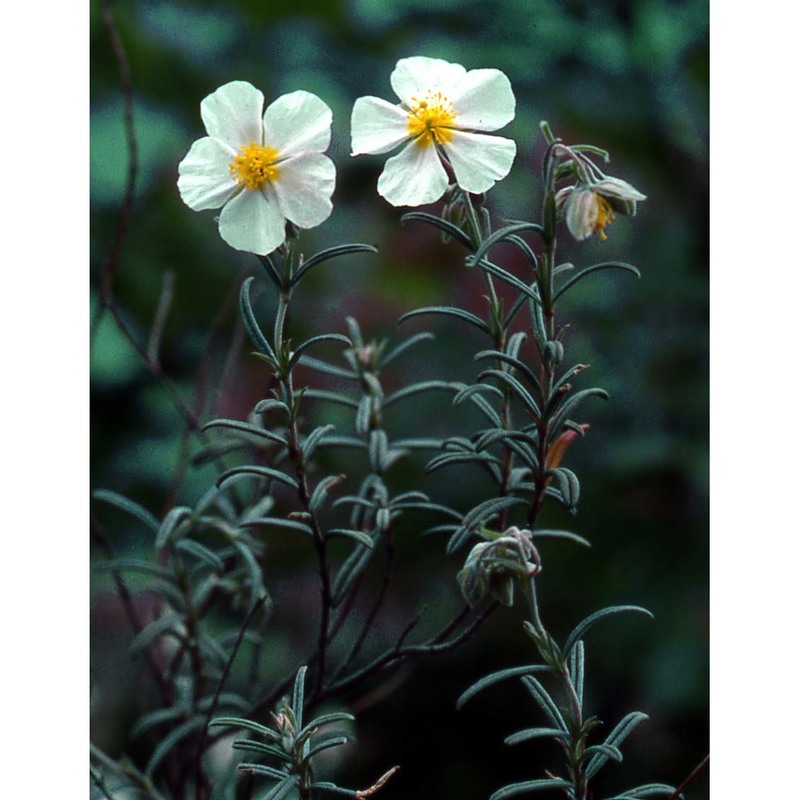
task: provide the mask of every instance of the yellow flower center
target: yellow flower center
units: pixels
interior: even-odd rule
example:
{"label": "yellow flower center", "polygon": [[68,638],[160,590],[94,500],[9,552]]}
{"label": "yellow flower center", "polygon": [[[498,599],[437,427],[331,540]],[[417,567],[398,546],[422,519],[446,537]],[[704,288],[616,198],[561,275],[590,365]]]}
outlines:
{"label": "yellow flower center", "polygon": [[229,165],[230,172],[240,185],[249,190],[260,190],[267,182],[274,182],[279,178],[280,170],[276,163],[280,153],[275,147],[265,146],[252,142],[241,147],[241,151]]}
{"label": "yellow flower center", "polygon": [[595,195],[597,203],[598,213],[596,222],[593,230],[598,233],[601,240],[604,241],[608,238],[605,232],[605,228],[615,219],[615,214],[608,200],[604,197],[600,195]]}
{"label": "yellow flower center", "polygon": [[412,98],[412,104],[407,117],[407,126],[408,132],[418,146],[423,147],[431,146],[434,142],[441,145],[449,142],[452,138],[452,128],[457,113],[448,98],[440,92],[429,91],[423,99]]}

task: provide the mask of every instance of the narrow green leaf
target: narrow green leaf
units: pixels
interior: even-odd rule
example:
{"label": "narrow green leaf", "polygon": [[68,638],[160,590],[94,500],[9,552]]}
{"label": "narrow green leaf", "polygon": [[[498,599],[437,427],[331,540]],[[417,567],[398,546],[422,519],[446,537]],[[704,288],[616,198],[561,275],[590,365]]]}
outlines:
{"label": "narrow green leaf", "polygon": [[366,244],[360,244],[353,243],[332,247],[319,252],[305,261],[296,271],[291,281],[291,286],[295,286],[308,272],[312,268],[328,260],[356,253],[377,253],[378,249],[372,245]]}
{"label": "narrow green leaf", "polygon": [[635,266],[622,262],[609,261],[596,264],[582,270],[573,276],[558,288],[553,297],[554,302],[579,281],[583,278],[588,275],[602,270],[615,269],[626,271],[634,274],[637,278],[641,278],[641,273]]}
{"label": "narrow green leaf", "polygon": [[306,761],[321,751],[346,744],[351,741],[351,738],[343,735],[329,738],[322,742],[316,743],[310,747],[308,753],[304,759]]}
{"label": "narrow green leaf", "polygon": [[372,538],[365,532],[358,530],[350,529],[337,528],[327,531],[326,538],[340,537],[349,538],[354,540],[368,548],[373,549],[374,545]]}
{"label": "narrow green leaf", "polygon": [[538,258],[526,241],[516,234],[513,234],[508,236],[506,240],[511,244],[515,245],[525,256],[527,260],[535,271],[538,267]]}
{"label": "narrow green leaf", "polygon": [[145,774],[150,778],[154,771],[168,754],[179,742],[190,734],[204,726],[205,721],[203,717],[193,717],[177,727],[168,734],[159,744],[153,752],[145,768]]}
{"label": "narrow green leaf", "polygon": [[472,250],[473,246],[471,241],[467,235],[462,229],[450,222],[434,215],[425,212],[415,211],[404,213],[400,219],[402,225],[410,221],[418,221],[423,222],[439,229],[454,239],[458,241],[468,249]]}
{"label": "narrow green leaf", "polygon": [[315,428],[305,439],[300,446],[305,459],[310,459],[317,446],[321,444],[326,435],[335,431],[335,425],[328,424]]}
{"label": "narrow green leaf", "polygon": [[[495,467],[499,469],[501,462],[497,457],[485,452],[478,453],[469,452],[448,453],[435,457],[427,464],[425,469],[426,473],[431,473],[446,466],[463,463],[473,463],[490,468]],[[496,469],[491,471],[496,480],[500,478],[500,474]]]}
{"label": "narrow green leaf", "polygon": [[217,479],[217,486],[221,487],[227,484],[233,479],[238,479],[242,477],[252,476],[277,481],[297,490],[298,484],[294,479],[280,471],[272,468],[263,466],[248,465],[244,466],[235,467],[227,471]]}
{"label": "narrow green leaf", "polygon": [[453,405],[460,405],[464,400],[468,399],[476,405],[492,424],[496,427],[502,427],[502,422],[499,415],[481,395],[484,394],[494,394],[498,399],[502,400],[504,396],[502,391],[495,386],[487,384],[473,384],[473,385],[463,387],[453,399]]}
{"label": "narrow green leaf", "polygon": [[286,797],[295,789],[299,782],[299,778],[293,775],[285,778],[280,782],[274,786],[262,800],[282,800]]}
{"label": "narrow green leaf", "polygon": [[[588,366],[590,365],[579,363],[569,369],[553,384],[552,395],[555,399],[558,395],[559,389],[569,381],[573,377],[589,367]],[[550,408],[548,404],[548,410]]]}
{"label": "narrow green leaf", "polygon": [[591,543],[583,537],[570,531],[550,529],[539,529],[532,532],[532,537],[542,539],[546,538],[557,539],[562,539],[574,542],[587,547],[591,547]]}
{"label": "narrow green leaf", "polygon": [[237,740],[232,743],[232,748],[236,750],[255,752],[273,757],[288,763],[292,763],[293,759],[280,747],[252,740]]}
{"label": "narrow green leaf", "polygon": [[157,518],[142,506],[118,493],[110,490],[99,489],[92,492],[92,497],[97,500],[114,506],[139,520],[141,522],[154,533],[158,532],[159,524]]}
{"label": "narrow green leaf", "polygon": [[269,278],[279,290],[283,290],[283,281],[273,260],[270,255],[260,255],[257,256]]}
{"label": "narrow green leaf", "polygon": [[561,497],[564,507],[569,511],[574,511],[577,507],[580,496],[580,485],[577,477],[574,472],[564,467],[559,467],[549,471],[549,473]]}
{"label": "narrow green leaf", "polygon": [[307,671],[307,666],[303,665],[298,669],[294,683],[292,699],[292,707],[297,727],[301,729],[303,724],[304,702],[304,694],[305,678]]}
{"label": "narrow green leaf", "polygon": [[617,747],[610,745],[604,743],[588,747],[584,752],[582,756],[582,760],[586,760],[592,758],[597,755],[602,755],[611,760],[618,762],[622,762],[623,758],[621,751]]}
{"label": "narrow green leaf", "polygon": [[134,572],[152,576],[168,581],[174,580],[174,576],[170,570],[147,561],[136,559],[115,559],[115,560],[102,563],[92,567],[92,570],[97,573],[113,572],[117,571],[122,572]]}
{"label": "narrow green leaf", "polygon": [[536,304],[541,304],[538,292],[535,288],[527,284],[506,270],[485,260],[481,260],[479,266],[482,270],[498,278],[524,294]]}
{"label": "narrow green leaf", "polygon": [[530,728],[518,732],[507,737],[504,741],[508,745],[513,745],[536,738],[554,738],[563,740],[567,739],[569,735],[565,731],[554,728]]}
{"label": "narrow green leaf", "polygon": [[273,365],[278,362],[272,348],[263,333],[257,321],[251,304],[250,295],[250,286],[253,280],[252,276],[246,279],[243,283],[240,292],[240,309],[243,322],[246,331],[253,344],[260,353],[269,357]]}
{"label": "narrow green leaf", "polygon": [[525,675],[522,679],[523,683],[529,691],[532,696],[554,726],[564,731],[569,731],[561,713],[555,703],[539,681],[532,675]]}
{"label": "narrow green leaf", "polygon": [[254,412],[258,414],[268,413],[273,410],[277,410],[287,417],[291,416],[290,410],[286,403],[275,398],[267,398],[259,401],[254,408]]}
{"label": "narrow green leaf", "polygon": [[579,707],[583,709],[584,691],[585,657],[585,648],[582,640],[578,640],[568,656],[568,665],[571,679],[575,688]]}
{"label": "narrow green leaf", "polygon": [[284,782],[287,778],[286,772],[267,765],[247,762],[243,762],[237,766],[240,771],[269,777]]}
{"label": "narrow green leaf", "polygon": [[269,728],[256,722],[245,718],[233,717],[219,717],[214,719],[209,723],[209,727],[234,727],[241,728],[255,732],[273,741],[280,741],[280,736],[276,732]]}
{"label": "narrow green leaf", "polygon": [[185,506],[179,506],[171,509],[162,522],[157,533],[155,545],[156,550],[159,550],[167,545],[176,535],[181,527],[183,522],[192,515],[192,509]]}
{"label": "narrow green leaf", "polygon": [[259,599],[266,591],[263,584],[263,573],[254,555],[248,546],[238,540],[233,540],[232,543],[244,562],[247,571],[250,584],[248,607],[253,608],[259,600]]}
{"label": "narrow green leaf", "polygon": [[217,554],[209,548],[191,539],[183,538],[176,545],[176,549],[187,553],[211,567],[215,572],[220,573],[224,570],[224,564]]}
{"label": "narrow green leaf", "polygon": [[457,391],[461,389],[462,384],[444,381],[431,380],[410,385],[402,388],[387,397],[384,403],[385,408],[398,401],[415,395],[420,393],[437,390]]}
{"label": "narrow green leaf", "polygon": [[339,722],[354,722],[357,717],[347,712],[330,712],[317,717],[306,725],[298,734],[298,739],[305,736],[311,735],[319,729],[324,726]]}
{"label": "narrow green leaf", "polygon": [[183,616],[173,612],[168,612],[146,626],[135,636],[130,645],[130,655],[135,655],[145,650],[158,638],[171,632],[179,640],[185,631]]}
{"label": "narrow green leaf", "polygon": [[313,512],[326,502],[328,497],[329,491],[336,485],[342,482],[347,477],[343,474],[328,476],[319,481],[312,493],[309,502],[309,509]]}
{"label": "narrow green leaf", "polygon": [[523,498],[513,497],[498,497],[496,498],[491,498],[479,504],[466,514],[463,521],[464,527],[471,530],[486,522],[501,510],[512,506],[527,503]]}
{"label": "narrow green leaf", "polygon": [[467,258],[468,265],[473,266],[481,259],[497,244],[513,236],[526,231],[536,231],[540,236],[543,230],[541,226],[535,223],[527,222],[519,222],[500,229],[496,231],[486,238],[474,255]]}
{"label": "narrow green leaf", "polygon": [[394,348],[381,359],[381,367],[385,367],[409,349],[420,342],[433,340],[435,338],[433,334],[428,332],[419,332],[401,343]]}
{"label": "narrow green leaf", "polygon": [[174,706],[169,708],[155,710],[144,715],[131,727],[130,732],[131,738],[135,738],[143,734],[152,728],[160,724],[173,720],[186,714],[186,709],[178,706]]}
{"label": "narrow green leaf", "polygon": [[305,351],[310,347],[323,342],[332,341],[343,343],[349,347],[353,347],[350,339],[342,334],[333,333],[331,334],[323,334],[314,336],[299,345],[293,353],[289,361],[288,368],[290,370],[297,364]]}
{"label": "narrow green leaf", "polygon": [[332,402],[352,408],[358,408],[358,401],[334,391],[323,390],[310,388],[305,391],[304,397]]}
{"label": "narrow green leaf", "polygon": [[356,580],[363,572],[370,560],[373,552],[373,548],[361,547],[356,547],[353,551],[344,561],[335,576],[332,588],[332,602],[335,608],[343,600]]}
{"label": "narrow green leaf", "polygon": [[479,381],[490,376],[495,378],[508,385],[525,406],[531,416],[535,420],[539,420],[541,416],[541,412],[537,403],[520,381],[508,372],[495,369],[489,369],[481,373],[478,377]]}
{"label": "narrow green leaf", "polygon": [[588,397],[597,397],[606,400],[610,397],[607,392],[600,388],[591,388],[580,391],[564,400],[553,416],[550,419],[548,425],[548,435],[551,440],[558,435],[558,428],[566,418],[578,404]]}
{"label": "narrow green leaf", "polygon": [[632,612],[644,614],[652,619],[654,615],[649,611],[641,607],[632,605],[625,605],[621,606],[615,606],[602,609],[590,615],[577,625],[568,638],[563,651],[565,655],[569,655],[578,640],[582,639],[585,635],[596,623],[605,618],[618,613]]}
{"label": "narrow green leaf", "polygon": [[316,371],[338,377],[348,379],[357,379],[358,377],[356,373],[352,371],[344,369],[312,357],[304,355],[299,360],[300,364]]}
{"label": "narrow green leaf", "polygon": [[429,314],[439,314],[458,318],[477,328],[483,332],[490,335],[491,331],[488,325],[476,315],[456,307],[446,306],[430,306],[411,311],[406,313],[399,318],[398,323],[399,324],[412,317]]}
{"label": "narrow green leaf", "polygon": [[203,425],[202,430],[209,430],[215,428],[222,428],[236,432],[243,433],[278,444],[288,448],[288,442],[282,437],[269,430],[247,423],[236,420],[224,419],[215,419]]}
{"label": "narrow green leaf", "polygon": [[507,363],[522,374],[528,382],[531,387],[541,396],[541,387],[537,377],[529,367],[517,358],[507,353],[495,350],[486,350],[478,353],[473,359],[478,360],[490,358]]}
{"label": "narrow green leaf", "polygon": [[310,526],[300,521],[291,519],[285,519],[277,517],[259,517],[242,523],[243,527],[260,526],[295,530],[308,535],[313,536],[315,531]]}
{"label": "narrow green leaf", "polygon": [[[641,712],[631,712],[622,719],[614,728],[607,737],[603,744],[618,749],[620,745],[640,723],[647,720],[648,716]],[[585,772],[587,778],[593,777],[602,767],[609,760],[610,756],[604,752],[599,752],[590,760],[586,767]]]}
{"label": "narrow green leaf", "polygon": [[[536,438],[533,436],[522,431],[501,429],[490,429],[481,434],[475,442],[475,447],[476,451],[480,452],[486,449],[493,444],[500,441],[505,445],[513,449],[512,442],[521,442],[531,447],[536,447]],[[533,457],[535,461],[535,455]]]}
{"label": "narrow green leaf", "polygon": [[508,785],[497,791],[490,796],[489,800],[503,800],[506,798],[525,793],[545,790],[550,789],[572,789],[572,784],[562,779],[540,779]]}
{"label": "narrow green leaf", "polygon": [[642,800],[649,797],[664,796],[670,797],[675,793],[676,789],[672,785],[654,783],[645,785],[632,789],[628,790],[622,794],[609,798],[609,800]]}

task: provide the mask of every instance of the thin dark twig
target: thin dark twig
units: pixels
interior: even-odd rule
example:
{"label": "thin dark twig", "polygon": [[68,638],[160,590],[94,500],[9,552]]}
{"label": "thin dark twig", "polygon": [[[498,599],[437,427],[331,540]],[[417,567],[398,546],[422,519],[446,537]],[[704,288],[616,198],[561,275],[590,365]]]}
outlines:
{"label": "thin dark twig", "polygon": [[683,793],[699,776],[710,763],[710,753],[698,764],[681,784],[677,787],[675,791],[667,800],[677,800],[681,793]]}
{"label": "thin dark twig", "polygon": [[[469,639],[499,605],[496,601],[486,607],[467,628],[451,639],[446,639],[447,634],[457,625],[457,621],[463,619],[471,610],[468,606],[442,631],[423,644],[403,646],[402,640],[391,650],[378,657],[361,669],[342,679],[331,684],[315,695],[314,699],[318,702],[328,697],[351,688],[396,662],[416,655],[431,655],[451,651]],[[412,620],[412,627],[418,620]]]}
{"label": "thin dark twig", "polygon": [[174,294],[175,276],[173,270],[166,270],[162,277],[162,287],[152,325],[147,347],[148,358],[155,363],[160,363],[160,345]]}
{"label": "thin dark twig", "polygon": [[[125,613],[134,635],[138,635],[144,628],[144,624],[139,615],[134,604],[133,599],[122,576],[118,570],[112,570],[111,574]],[[171,700],[169,687],[164,681],[162,668],[151,649],[147,647],[145,654],[148,665],[159,690],[164,705],[171,705]],[[91,533],[102,546],[108,559],[113,560],[116,556],[116,552],[104,528],[94,515],[90,513],[90,527]]]}
{"label": "thin dark twig", "polygon": [[393,565],[395,549],[391,526],[387,532],[385,569],[380,590],[371,610],[349,654],[335,675],[334,679],[345,672],[351,663],[356,659],[364,644],[384,603],[393,574]]}
{"label": "thin dark twig", "polygon": [[111,46],[113,55],[118,67],[123,104],[123,113],[128,159],[128,168],[125,192],[119,214],[114,240],[102,267],[101,276],[101,296],[95,318],[92,323],[92,334],[96,331],[104,310],[113,302],[113,284],[120,258],[124,241],[129,227],[131,211],[133,205],[138,167],[138,149],[135,131],[134,118],[133,91],[130,68],[126,52],[117,28],[111,8],[113,0],[102,0],[101,6],[103,25]]}
{"label": "thin dark twig", "polygon": [[[203,418],[208,400],[208,392],[210,381],[210,368],[220,343],[223,328],[234,306],[239,291],[238,286],[241,280],[233,282],[232,287],[212,322],[210,331],[201,360],[199,374],[197,380],[193,413],[197,420]],[[187,426],[182,430],[179,453],[165,501],[165,513],[174,505],[188,469],[190,450],[190,438],[195,431]],[[238,348],[239,341],[236,337],[230,349]],[[220,382],[221,386],[224,382],[224,377]]]}
{"label": "thin dark twig", "polygon": [[268,595],[264,595],[255,602],[241,626],[209,707],[201,733],[195,756],[196,790],[196,796],[199,800],[202,781],[202,755],[207,739],[208,727],[215,711],[224,685],[228,676],[234,660],[246,633],[256,614],[263,606],[268,599]]}

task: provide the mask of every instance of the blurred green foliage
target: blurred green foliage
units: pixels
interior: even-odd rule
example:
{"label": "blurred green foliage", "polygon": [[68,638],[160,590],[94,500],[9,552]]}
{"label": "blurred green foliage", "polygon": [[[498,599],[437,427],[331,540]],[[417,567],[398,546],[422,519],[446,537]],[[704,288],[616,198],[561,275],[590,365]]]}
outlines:
{"label": "blurred green foliage", "polygon": [[[202,130],[199,101],[225,81],[247,79],[271,97],[300,87],[319,94],[335,112],[331,153],[339,171],[330,222],[303,236],[306,250],[354,240],[378,244],[382,253],[319,270],[299,300],[293,325],[306,332],[344,331],[343,316],[356,315],[368,337],[398,337],[392,320],[417,305],[451,303],[482,310],[480,279],[463,267],[463,254],[420,226],[399,227],[399,214],[374,192],[383,158],[349,158],[349,108],[361,94],[392,97],[388,78],[396,59],[417,53],[506,72],[518,98],[517,118],[503,133],[517,140],[519,154],[511,175],[488,196],[492,212],[510,219],[534,218],[533,197],[542,145],[537,124],[543,118],[568,142],[592,142],[612,151],[609,173],[630,181],[649,196],[635,220],[621,218],[609,229],[609,240],[575,248],[563,237],[561,258],[581,264],[617,258],[639,265],[643,280],[610,274],[588,280],[561,305],[569,321],[568,356],[593,366],[585,384],[608,388],[612,401],[586,409],[590,434],[570,451],[570,465],[582,479],[581,511],[572,526],[595,545],[587,554],[555,543],[546,549],[541,597],[553,631],[563,631],[601,605],[632,602],[652,609],[655,622],[617,620],[588,639],[589,697],[607,720],[639,707],[653,719],[633,737],[622,771],[633,783],[642,778],[679,783],[708,750],[708,6],[701,0],[348,0],[119,2],[112,9],[132,72],[138,167],[135,202],[114,288],[118,303],[145,342],[167,270],[175,275],[175,294],[163,337],[162,363],[190,406],[198,384],[211,376],[199,414],[244,417],[266,389],[263,372],[236,335],[234,294],[243,277],[254,272],[255,258],[230,250],[218,236],[212,213],[195,214],[182,205],[176,189],[177,164]],[[477,677],[501,666],[526,662],[531,655],[512,611],[461,652],[403,674],[400,689],[359,716],[362,763],[345,765],[350,785],[365,785],[386,767],[401,762],[404,771],[380,795],[388,800],[420,791],[439,797],[483,797],[503,783],[534,776],[533,745],[507,749],[501,739],[536,716],[517,685],[501,687],[456,715],[455,698]],[[173,480],[182,458],[197,451],[171,401],[106,317],[92,349],[92,485],[121,491],[162,516],[169,502],[195,500],[217,475],[211,466],[190,470],[179,486]],[[91,240],[94,282],[113,241],[128,167],[118,69],[95,1],[91,17]],[[125,620],[111,611],[109,582],[98,579],[94,597],[95,738],[111,750],[124,746],[124,723],[135,714],[136,700],[125,681],[101,680],[124,666]],[[462,378],[473,369],[471,333],[437,321],[403,326],[436,332],[438,342],[405,363],[410,375]],[[408,605],[413,607],[417,582],[435,583],[423,559],[441,548],[441,541],[416,542],[411,530]],[[467,471],[438,477],[429,484],[455,506],[475,475]],[[417,412],[451,425],[445,401],[431,396]],[[127,549],[136,549],[138,536],[116,518],[113,536]],[[454,732],[428,728],[426,717],[451,718]],[[422,473],[418,463],[396,477],[410,486]],[[455,579],[444,605],[458,601]],[[703,797],[705,777],[690,796]],[[393,422],[401,432],[414,420]]]}

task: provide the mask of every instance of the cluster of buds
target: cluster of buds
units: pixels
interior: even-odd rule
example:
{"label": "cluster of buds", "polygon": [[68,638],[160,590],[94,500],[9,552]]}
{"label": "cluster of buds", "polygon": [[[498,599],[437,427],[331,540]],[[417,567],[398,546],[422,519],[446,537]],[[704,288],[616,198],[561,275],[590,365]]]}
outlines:
{"label": "cluster of buds", "polygon": [[509,606],[513,605],[514,579],[527,580],[541,572],[541,560],[532,540],[532,536],[529,530],[512,527],[500,534],[483,529],[480,533],[488,540],[474,545],[467,558],[464,566],[457,577],[464,598],[471,607],[476,607],[488,593],[504,605]]}

